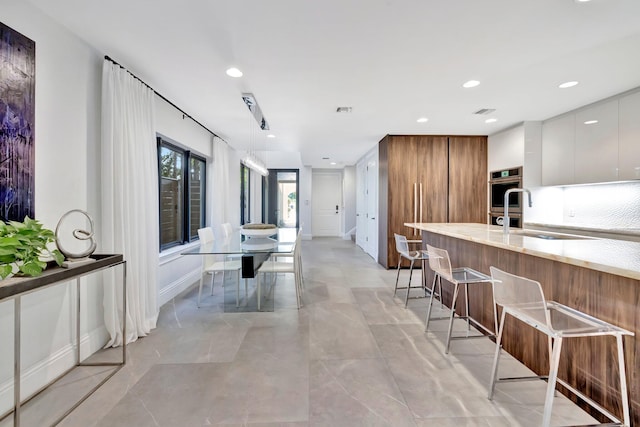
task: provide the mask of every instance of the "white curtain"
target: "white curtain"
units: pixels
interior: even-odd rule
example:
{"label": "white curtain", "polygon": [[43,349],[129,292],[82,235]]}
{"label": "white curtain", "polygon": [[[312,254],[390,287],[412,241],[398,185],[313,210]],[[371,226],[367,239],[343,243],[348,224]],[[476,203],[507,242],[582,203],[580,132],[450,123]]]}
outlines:
{"label": "white curtain", "polygon": [[[102,222],[101,251],[105,253],[122,253],[126,261],[127,285],[127,342],[135,341],[139,337],[145,336],[155,327],[158,314],[157,295],[157,276],[159,255],[158,173],[155,128],[154,92],[124,69],[106,59],[103,66],[102,105]],[[119,277],[109,272],[105,277],[104,313],[106,326],[111,338],[106,347],[123,345],[122,328],[122,290]]]}
{"label": "white curtain", "polygon": [[213,137],[213,174],[212,190],[209,194],[213,195],[212,206],[212,213],[211,224],[214,229],[223,223],[231,222],[230,208],[229,203],[229,187],[230,183],[229,176],[229,148],[225,142],[219,138]]}

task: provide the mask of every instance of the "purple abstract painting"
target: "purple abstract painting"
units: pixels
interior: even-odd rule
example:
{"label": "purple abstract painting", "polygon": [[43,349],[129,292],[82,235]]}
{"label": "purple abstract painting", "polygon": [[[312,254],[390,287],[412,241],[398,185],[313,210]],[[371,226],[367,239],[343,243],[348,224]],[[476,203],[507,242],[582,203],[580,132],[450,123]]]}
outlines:
{"label": "purple abstract painting", "polygon": [[27,216],[34,219],[34,193],[35,151],[34,147],[35,115],[35,42],[0,22],[0,219],[4,221],[11,220],[21,221]]}

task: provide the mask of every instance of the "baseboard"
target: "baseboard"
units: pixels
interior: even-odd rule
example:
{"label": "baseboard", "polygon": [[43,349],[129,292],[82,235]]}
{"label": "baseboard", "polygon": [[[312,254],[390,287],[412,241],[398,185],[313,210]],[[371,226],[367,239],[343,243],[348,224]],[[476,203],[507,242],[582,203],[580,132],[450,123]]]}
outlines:
{"label": "baseboard", "polygon": [[[24,398],[30,396],[36,392],[46,384],[53,380],[75,365],[75,357],[76,349],[74,345],[70,343],[52,354],[47,358],[38,362],[27,369],[23,369],[21,375],[21,394]],[[86,357],[103,348],[108,339],[108,333],[105,327],[102,326],[81,337],[80,342],[82,357]],[[13,378],[0,383],[0,414],[5,413],[13,407]]]}
{"label": "baseboard", "polygon": [[160,307],[181,293],[200,280],[202,274],[200,269],[195,270],[177,280],[164,287],[159,291],[158,296],[158,303]]}

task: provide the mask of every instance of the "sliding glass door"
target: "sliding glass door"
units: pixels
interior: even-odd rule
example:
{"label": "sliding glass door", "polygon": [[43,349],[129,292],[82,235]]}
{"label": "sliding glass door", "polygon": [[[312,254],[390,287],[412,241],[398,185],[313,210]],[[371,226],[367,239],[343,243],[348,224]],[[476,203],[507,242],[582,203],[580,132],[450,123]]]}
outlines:
{"label": "sliding glass door", "polygon": [[269,175],[263,179],[263,222],[274,224],[282,228],[298,228],[299,224],[299,212],[298,199],[299,169],[269,169]]}

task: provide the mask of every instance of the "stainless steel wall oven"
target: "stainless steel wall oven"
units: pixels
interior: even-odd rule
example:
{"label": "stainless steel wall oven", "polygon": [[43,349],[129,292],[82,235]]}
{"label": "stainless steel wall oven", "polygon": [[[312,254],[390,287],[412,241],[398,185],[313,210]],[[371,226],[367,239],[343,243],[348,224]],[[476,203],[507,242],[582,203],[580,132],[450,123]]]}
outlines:
{"label": "stainless steel wall oven", "polygon": [[[496,224],[497,218],[504,215],[504,197],[507,190],[515,188],[522,188],[522,167],[506,169],[490,172],[489,190],[490,194],[490,201],[489,224]],[[508,202],[508,209],[511,219],[510,227],[522,227],[522,211],[523,213],[522,193],[511,193]]]}

